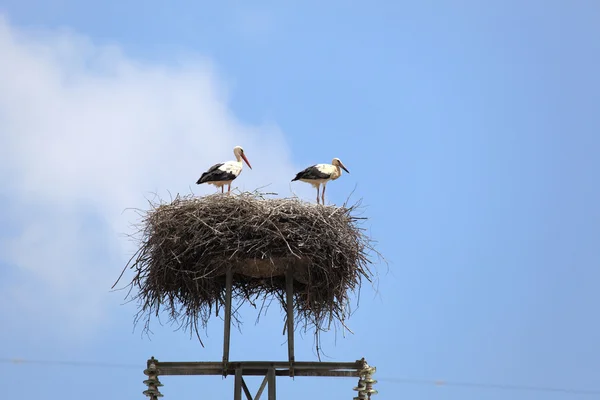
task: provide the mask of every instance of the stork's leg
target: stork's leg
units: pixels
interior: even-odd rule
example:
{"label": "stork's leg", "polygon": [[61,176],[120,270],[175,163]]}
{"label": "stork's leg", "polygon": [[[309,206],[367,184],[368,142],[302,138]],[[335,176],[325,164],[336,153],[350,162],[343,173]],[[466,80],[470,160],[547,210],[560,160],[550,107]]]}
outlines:
{"label": "stork's leg", "polygon": [[231,183],[229,183],[228,186],[228,196],[230,194],[231,188]]}
{"label": "stork's leg", "polygon": [[325,194],[326,184],[323,185],[322,196],[322,204],[325,205]]}
{"label": "stork's leg", "polygon": [[316,199],[318,205],[319,203],[319,197],[320,185],[317,185],[316,187],[317,191],[317,195]]}
{"label": "stork's leg", "polygon": [[224,193],[224,188],[222,184],[221,187],[222,193]]}

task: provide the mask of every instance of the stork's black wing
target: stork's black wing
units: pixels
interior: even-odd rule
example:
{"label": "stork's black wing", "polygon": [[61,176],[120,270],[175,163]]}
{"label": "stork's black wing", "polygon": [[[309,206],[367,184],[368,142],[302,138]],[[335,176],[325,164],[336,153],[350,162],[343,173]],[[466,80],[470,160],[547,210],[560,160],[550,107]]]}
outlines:
{"label": "stork's black wing", "polygon": [[236,178],[236,176],[229,172],[218,169],[225,163],[219,163],[212,166],[205,172],[201,176],[195,184],[199,184],[207,182],[224,181],[232,180]]}
{"label": "stork's black wing", "polygon": [[320,171],[317,167],[317,165],[313,165],[299,172],[296,176],[292,181],[296,181],[302,179],[313,180],[326,179],[330,178],[331,174]]}

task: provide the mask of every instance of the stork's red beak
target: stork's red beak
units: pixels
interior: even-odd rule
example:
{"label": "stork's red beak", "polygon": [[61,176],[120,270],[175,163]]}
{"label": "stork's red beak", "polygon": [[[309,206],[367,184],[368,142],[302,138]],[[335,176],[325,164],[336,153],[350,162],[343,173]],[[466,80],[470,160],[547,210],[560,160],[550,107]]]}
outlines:
{"label": "stork's red beak", "polygon": [[340,162],[340,167],[349,174],[349,172],[347,168]]}
{"label": "stork's red beak", "polygon": [[244,153],[242,153],[241,156],[246,163],[251,170],[252,168],[249,162]]}

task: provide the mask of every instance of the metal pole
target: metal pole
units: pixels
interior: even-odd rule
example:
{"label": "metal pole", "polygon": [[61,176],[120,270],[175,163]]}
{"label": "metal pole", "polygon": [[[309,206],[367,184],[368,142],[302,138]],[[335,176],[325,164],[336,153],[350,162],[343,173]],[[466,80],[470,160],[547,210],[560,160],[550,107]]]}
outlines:
{"label": "metal pole", "polygon": [[234,400],[242,400],[242,379],[243,381],[242,372],[242,368],[237,368],[235,371],[234,392]]}
{"label": "metal pole", "polygon": [[224,332],[223,364],[224,376],[226,375],[227,368],[227,364],[229,361],[230,337],[231,318],[232,308],[232,287],[233,273],[231,268],[229,268],[226,273],[226,284],[225,307]]}
{"label": "metal pole", "polygon": [[294,321],[293,298],[293,273],[292,268],[289,264],[286,273],[286,297],[287,319],[288,348],[288,354],[290,365],[290,376],[293,376],[293,363],[295,362],[294,349]]}
{"label": "metal pole", "polygon": [[267,375],[268,379],[268,400],[276,400],[276,379],[275,370],[274,368],[270,368]]}

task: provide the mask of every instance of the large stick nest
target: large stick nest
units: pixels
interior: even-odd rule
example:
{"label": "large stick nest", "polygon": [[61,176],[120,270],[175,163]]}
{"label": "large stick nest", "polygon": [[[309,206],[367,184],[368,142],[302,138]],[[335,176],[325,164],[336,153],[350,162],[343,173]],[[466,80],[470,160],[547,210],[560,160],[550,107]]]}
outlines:
{"label": "large stick nest", "polygon": [[[213,311],[218,315],[225,302],[226,272],[231,267],[233,275],[233,301],[239,304],[248,302],[256,307],[256,301],[262,301],[261,309],[273,299],[278,300],[285,311],[286,270],[291,269],[294,279],[294,320],[306,328],[314,327],[317,340],[320,332],[330,329],[332,324],[338,322],[346,329],[345,321],[350,315],[350,294],[360,289],[362,279],[372,280],[369,253],[378,254],[360,224],[361,218],[355,215],[358,205],[337,207],[307,203],[295,198],[269,199],[257,192],[231,196],[219,194],[204,197],[178,196],[169,203],[159,200],[151,203],[148,211],[138,210],[142,218],[138,231],[140,246],[128,264],[135,271],[128,296],[138,301],[139,309],[135,323],[145,319],[145,330],[148,331],[150,318],[165,309],[172,321],[199,335],[199,327],[206,328]],[[233,319],[239,322],[235,305]]]}

